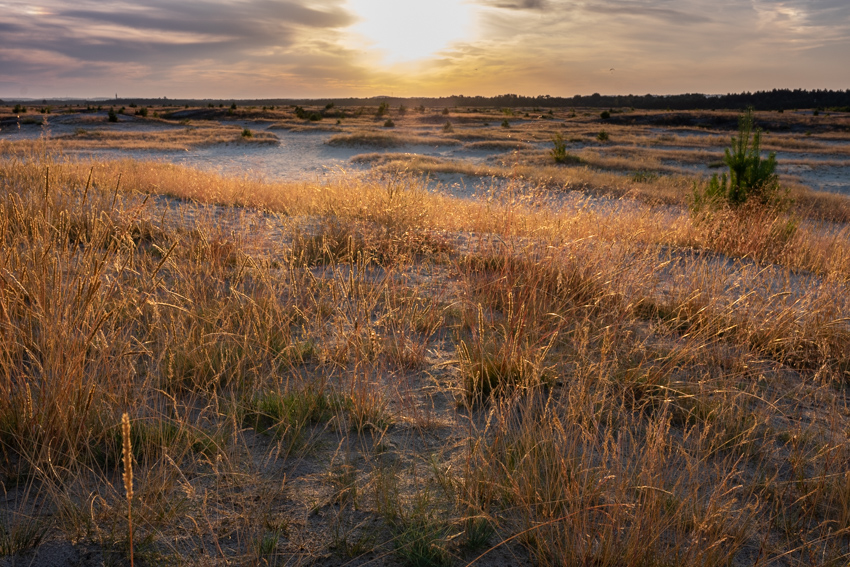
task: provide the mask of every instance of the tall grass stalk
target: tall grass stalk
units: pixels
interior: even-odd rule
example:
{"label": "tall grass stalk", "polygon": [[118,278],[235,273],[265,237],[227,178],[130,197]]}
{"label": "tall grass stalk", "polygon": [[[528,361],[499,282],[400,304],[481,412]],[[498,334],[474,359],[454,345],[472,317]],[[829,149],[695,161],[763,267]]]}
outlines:
{"label": "tall grass stalk", "polygon": [[130,561],[131,567],[134,565],[133,524],[132,519],[133,479],[133,463],[131,437],[131,425],[128,413],[123,413],[121,423],[123,464],[124,468],[123,479],[127,504],[128,536]]}

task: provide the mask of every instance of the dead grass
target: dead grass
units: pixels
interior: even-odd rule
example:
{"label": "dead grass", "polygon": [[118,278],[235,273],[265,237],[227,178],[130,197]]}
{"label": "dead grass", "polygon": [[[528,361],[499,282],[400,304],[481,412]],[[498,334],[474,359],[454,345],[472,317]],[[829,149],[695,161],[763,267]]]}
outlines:
{"label": "dead grass", "polygon": [[365,131],[349,134],[340,134],[332,136],[327,143],[332,146],[367,146],[384,148],[411,145],[446,146],[461,144],[458,140],[440,136],[426,136],[406,134],[407,135]]}
{"label": "dead grass", "polygon": [[[129,413],[134,467],[134,554],[139,563],[306,564],[322,560],[412,564],[747,565],[845,564],[850,543],[847,389],[850,378],[848,230],[803,225],[788,231],[785,218],[759,210],[694,220],[685,212],[633,202],[548,201],[525,189],[532,170],[515,169],[511,190],[472,202],[428,192],[416,177],[343,178],[325,185],[261,183],[157,163],[70,161],[43,152],[0,160],[0,483],[19,505],[2,513],[0,552],[23,558],[42,542],[93,546],[118,561],[129,556],[128,503],[120,486],[121,414]],[[551,175],[582,174],[553,166]]]}

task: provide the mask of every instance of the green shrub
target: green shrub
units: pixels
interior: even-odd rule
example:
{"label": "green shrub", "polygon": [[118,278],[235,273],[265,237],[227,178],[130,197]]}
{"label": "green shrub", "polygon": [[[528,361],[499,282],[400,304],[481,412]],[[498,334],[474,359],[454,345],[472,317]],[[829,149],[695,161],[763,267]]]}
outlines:
{"label": "green shrub", "polygon": [[393,120],[391,119],[387,119],[383,125],[384,127],[391,128],[395,126],[395,124]]}
{"label": "green shrub", "polygon": [[639,183],[650,183],[655,181],[659,179],[659,174],[655,172],[646,170],[638,170],[633,173],[631,177],[632,181]]}
{"label": "green shrub", "polygon": [[241,136],[245,138],[249,138],[253,137],[253,132],[252,134],[251,130],[246,127],[247,128],[244,128],[241,134]]}
{"label": "green shrub", "polygon": [[705,188],[701,189],[695,186],[691,207],[693,211],[699,211],[707,206],[713,208],[723,205],[737,207],[747,202],[752,197],[766,205],[779,205],[784,199],[775,171],[776,165],[775,153],[771,152],[766,159],[762,159],[760,153],[760,130],[754,127],[753,113],[750,108],[739,119],[739,135],[731,139],[731,147],[725,150],[724,164],[730,169],[720,177],[715,174]]}
{"label": "green shrub", "polygon": [[19,104],[16,104],[13,110],[14,113],[17,114],[22,113],[26,113],[26,108]]}
{"label": "green shrub", "polygon": [[609,119],[611,115],[609,111],[605,110],[606,111],[601,112],[600,116],[603,120],[607,120]]}
{"label": "green shrub", "polygon": [[597,140],[602,141],[602,142],[609,141],[610,137],[608,133],[604,130],[602,130],[598,132],[597,136]]}
{"label": "green shrub", "polygon": [[452,125],[450,121],[448,121],[444,124],[443,129],[443,131],[446,132],[453,132],[454,130]]}
{"label": "green shrub", "polygon": [[510,123],[508,119],[506,118],[502,121],[501,126],[504,128],[510,128]]}
{"label": "green shrub", "polygon": [[113,123],[118,122],[118,118],[116,113],[113,108],[110,108],[108,112],[108,122],[112,122]]}
{"label": "green shrub", "polygon": [[135,111],[135,115],[137,115],[143,117],[147,117],[148,113],[148,111],[147,107],[143,107]]}
{"label": "green shrub", "polygon": [[383,116],[388,112],[389,108],[389,104],[385,101],[381,102],[376,113],[377,118],[378,117],[382,117]]}
{"label": "green shrub", "polygon": [[566,149],[566,144],[563,137],[559,132],[553,136],[552,140],[554,147],[550,152],[553,158],[556,163],[562,163],[566,161],[567,154]]}

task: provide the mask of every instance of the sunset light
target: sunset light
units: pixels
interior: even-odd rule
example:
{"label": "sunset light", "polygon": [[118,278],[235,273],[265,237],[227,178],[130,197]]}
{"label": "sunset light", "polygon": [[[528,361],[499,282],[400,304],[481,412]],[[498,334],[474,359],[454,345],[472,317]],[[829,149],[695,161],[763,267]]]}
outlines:
{"label": "sunset light", "polygon": [[392,63],[420,60],[432,56],[455,41],[468,39],[472,26],[472,12],[468,3],[451,0],[432,0],[428,2],[399,2],[395,0],[349,0],[348,4],[360,20],[351,28],[355,35],[355,43],[379,54],[383,60]]}
{"label": "sunset light", "polygon": [[850,560],[850,0],[0,0],[0,491],[0,567],[200,566],[541,567],[839,567]]}
{"label": "sunset light", "polygon": [[[850,3],[822,0],[728,0],[719,5],[692,0],[600,0],[586,3],[563,0],[274,0],[151,2],[76,0],[44,0],[35,4],[21,0],[0,1],[0,99],[24,95],[93,97],[118,91],[150,96],[203,97],[211,92],[228,97],[277,97],[368,96],[393,92],[413,96],[437,96],[454,93],[489,95],[511,92],[528,95],[627,94],[702,92],[717,93],[779,88],[846,88],[850,76],[845,59],[850,50]],[[39,64],[33,67],[31,53],[39,53]]]}

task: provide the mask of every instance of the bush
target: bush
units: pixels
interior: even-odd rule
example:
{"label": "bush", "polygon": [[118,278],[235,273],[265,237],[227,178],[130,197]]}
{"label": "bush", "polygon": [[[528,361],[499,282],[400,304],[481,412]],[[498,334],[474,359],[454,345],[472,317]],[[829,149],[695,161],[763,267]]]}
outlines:
{"label": "bush", "polygon": [[108,122],[118,122],[118,118],[116,113],[113,108],[110,108],[108,112]]}
{"label": "bush", "polygon": [[253,137],[253,132],[252,134],[251,130],[246,127],[247,128],[244,128],[241,134],[241,136],[245,138],[249,138]]}
{"label": "bush", "polygon": [[738,207],[747,202],[752,197],[765,205],[778,206],[784,199],[785,195],[781,193],[776,170],[775,152],[771,152],[764,161],[760,154],[760,130],[754,127],[754,123],[752,109],[748,109],[739,119],[739,134],[737,138],[732,136],[731,147],[726,149],[723,161],[730,171],[720,177],[713,175],[707,186],[701,190],[695,186],[691,207],[693,211],[699,211],[707,206],[714,208],[724,205]]}
{"label": "bush", "polygon": [[443,131],[446,132],[453,132],[454,130],[452,125],[450,121],[448,121],[444,124],[443,129]]}
{"label": "bush", "polygon": [[554,147],[550,152],[553,158],[556,163],[563,163],[566,159],[567,154],[566,149],[566,144],[563,137],[559,132],[553,136],[552,140]]}
{"label": "bush", "polygon": [[393,120],[391,119],[387,119],[383,125],[385,127],[390,128],[395,126],[395,124]]}
{"label": "bush", "polygon": [[601,130],[597,135],[597,140],[604,142],[609,140],[610,139],[609,135],[605,130]]}
{"label": "bush", "polygon": [[389,104],[385,101],[381,102],[376,113],[376,117],[381,117],[387,113],[389,109]]}
{"label": "bush", "polygon": [[605,110],[606,111],[601,112],[600,116],[603,120],[607,120],[609,119],[611,115],[609,111]]}
{"label": "bush", "polygon": [[504,128],[508,128],[510,127],[510,123],[508,119],[506,118],[502,121],[501,126]]}
{"label": "bush", "polygon": [[148,111],[147,107],[143,107],[135,111],[135,115],[137,115],[143,117],[147,117],[148,113]]}
{"label": "bush", "polygon": [[16,114],[22,113],[26,113],[26,108],[19,104],[16,104],[13,111]]}

